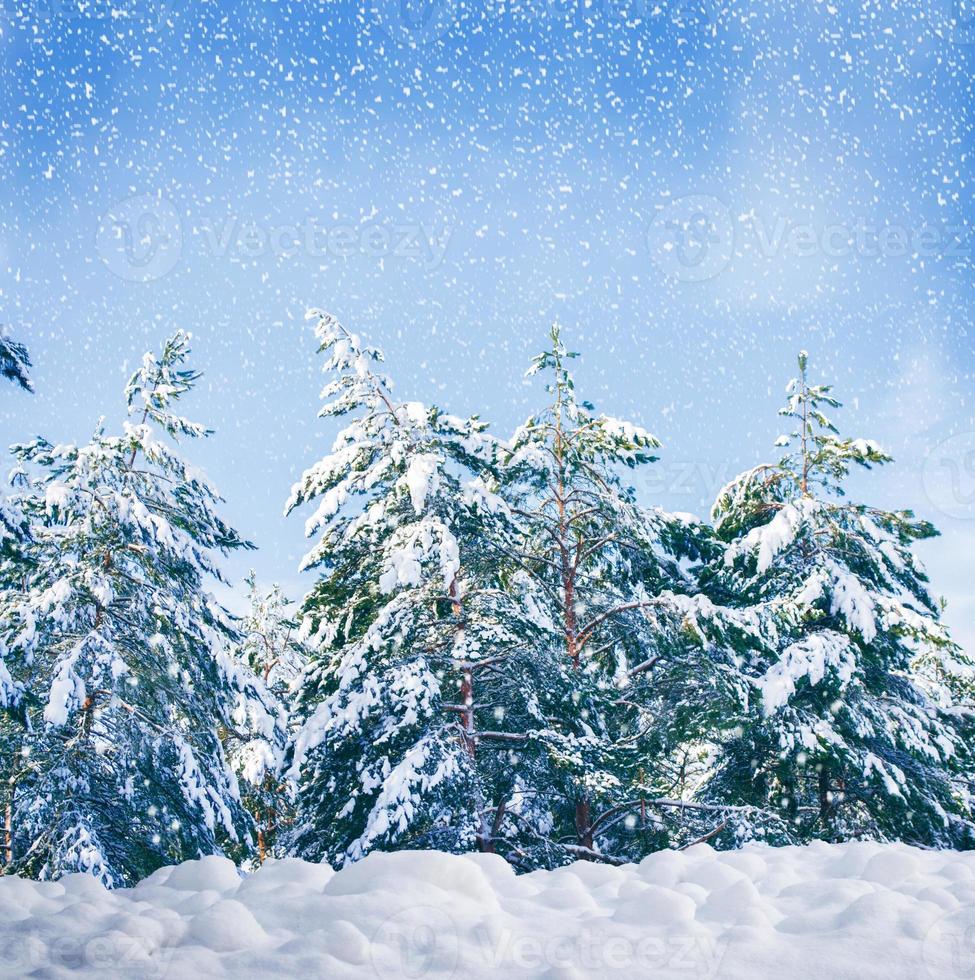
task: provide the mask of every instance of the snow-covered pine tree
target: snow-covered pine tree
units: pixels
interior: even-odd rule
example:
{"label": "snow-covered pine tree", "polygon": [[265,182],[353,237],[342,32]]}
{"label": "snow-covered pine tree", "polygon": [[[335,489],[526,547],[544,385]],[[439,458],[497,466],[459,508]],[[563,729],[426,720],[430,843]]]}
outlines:
{"label": "snow-covered pine tree", "polygon": [[727,743],[709,793],[786,817],[794,840],[854,838],[897,839],[929,846],[970,846],[975,843],[964,773],[970,771],[970,745],[959,730],[960,716],[946,696],[940,702],[925,692],[918,661],[925,661],[928,680],[937,673],[931,663],[950,666],[953,675],[971,677],[970,666],[949,636],[911,546],[938,533],[909,511],[887,511],[846,500],[844,485],[853,467],[868,469],[891,461],[874,441],[843,438],[825,411],[841,406],[827,385],[809,383],[806,352],[799,354],[799,376],[788,384],[788,404],[780,412],[794,427],[775,444],[788,450],[779,462],[747,471],[722,490],[712,513],[726,550],[704,577],[709,591],[719,601],[748,608],[765,623],[765,649],[739,651],[744,670],[755,690],[751,714],[740,738]]}
{"label": "snow-covered pine tree", "polygon": [[637,425],[601,414],[577,397],[568,362],[576,355],[567,350],[555,325],[549,349],[536,357],[528,373],[549,372],[550,405],[517,430],[504,466],[504,492],[519,523],[520,541],[510,550],[523,568],[514,585],[545,631],[533,654],[545,678],[529,707],[531,730],[523,754],[533,765],[532,793],[509,807],[508,823],[519,827],[536,864],[558,864],[581,856],[604,861],[638,856],[688,834],[700,821],[687,820],[668,830],[665,814],[675,811],[713,821],[715,808],[677,805],[693,787],[688,776],[688,755],[701,750],[695,745],[717,721],[719,706],[737,682],[737,672],[705,638],[701,628],[716,612],[703,597],[694,596],[695,582],[688,568],[701,559],[707,536],[694,522],[640,506],[620,474],[655,460],[658,439]]}
{"label": "snow-covered pine tree", "polygon": [[[27,519],[19,503],[19,494],[15,489],[13,493],[0,497],[0,555],[9,560],[18,554],[23,544],[29,536],[29,528]],[[21,476],[16,468],[11,475],[11,482],[13,483]]]}
{"label": "snow-covered pine tree", "polygon": [[[18,588],[27,570],[24,551],[30,537],[29,522],[22,509],[19,489],[11,495],[0,497],[0,597]],[[21,685],[15,683],[5,661],[9,653],[0,641],[0,745],[5,744],[3,728],[6,715],[19,709],[21,702]],[[11,476],[11,483],[16,484],[23,482],[23,474],[16,466]],[[4,770],[0,762],[0,776]],[[4,794],[0,788],[0,800]]]}
{"label": "snow-covered pine tree", "polygon": [[[505,768],[504,746],[522,739],[503,730],[505,707],[491,693],[514,686],[507,660],[524,646],[509,599],[499,584],[498,555],[484,526],[503,506],[490,488],[489,464],[497,446],[478,419],[462,420],[416,402],[397,402],[388,379],[377,370],[382,353],[365,345],[327,313],[310,311],[332,381],[324,388],[321,416],[354,416],[336,438],[331,452],[308,470],[294,487],[286,511],[315,500],[319,506],[306,523],[307,536],[320,535],[301,567],[318,570],[319,580],[304,600],[301,637],[308,643],[311,660],[301,679],[297,703],[301,723],[292,745],[290,774],[298,783],[293,849],[300,856],[341,865],[376,848],[492,849],[499,814],[493,808],[492,771]],[[479,721],[497,711],[498,730],[481,729]],[[480,751],[486,741],[502,747],[502,752]]]}
{"label": "snow-covered pine tree", "polygon": [[31,363],[27,348],[22,344],[5,335],[0,335],[0,376],[12,381],[28,392],[34,391],[29,373]]}
{"label": "snow-covered pine tree", "polygon": [[282,857],[286,855],[280,844],[282,833],[293,823],[293,806],[290,788],[281,771],[287,742],[288,718],[293,686],[307,659],[307,654],[297,637],[297,627],[290,603],[276,583],[266,590],[258,586],[255,571],[246,578],[248,609],[237,625],[242,638],[234,653],[264,684],[275,703],[279,723],[273,731],[267,732],[260,716],[255,720],[248,714],[246,703],[239,704],[233,730],[226,733],[225,742],[232,765],[243,782],[242,795],[243,801],[255,824],[257,841],[257,861],[262,864],[267,857]]}
{"label": "snow-covered pine tree", "polygon": [[[3,814],[3,835],[0,839],[0,868],[9,864],[12,852],[12,816],[11,799],[12,785],[8,772],[13,772],[16,750],[8,750],[15,733],[19,730],[19,719],[12,716],[22,708],[22,687],[15,683],[5,662],[5,650],[0,643],[0,781],[0,810]],[[0,496],[0,591],[15,586],[22,573],[22,548],[29,535],[27,521],[15,497]],[[29,376],[30,359],[24,346],[0,334],[0,375],[15,382],[26,391],[34,391]]]}
{"label": "snow-covered pine tree", "polygon": [[[13,381],[26,391],[34,392],[28,371],[31,365],[27,350],[24,346],[0,334],[0,376]],[[0,495],[0,551],[9,555],[10,551],[22,542],[27,531],[26,522],[14,498],[5,498]],[[0,675],[0,711],[3,707],[2,678]],[[2,672],[2,657],[0,657],[0,672]]]}
{"label": "snow-covered pine tree", "polygon": [[19,735],[10,811],[12,853],[5,869],[49,879],[70,872],[87,872],[111,886],[132,883],[162,865],[220,851],[224,844],[245,840],[250,832],[235,778],[222,750],[218,727],[231,724],[233,706],[243,699],[270,732],[276,720],[262,683],[230,656],[226,647],[236,636],[228,616],[206,589],[207,577],[221,578],[214,554],[248,546],[215,512],[220,499],[198,469],[181,459],[164,436],[204,436],[208,430],[173,413],[173,403],[192,389],[199,375],[185,367],[189,337],[178,332],[165,344],[160,358],[147,354],[125,390],[130,416],[120,435],[107,435],[101,424],[87,445],[53,445],[40,437],[13,449],[32,479],[33,492],[25,495],[24,507],[33,525],[26,574],[1,597],[0,629],[14,678],[22,687],[27,721]]}

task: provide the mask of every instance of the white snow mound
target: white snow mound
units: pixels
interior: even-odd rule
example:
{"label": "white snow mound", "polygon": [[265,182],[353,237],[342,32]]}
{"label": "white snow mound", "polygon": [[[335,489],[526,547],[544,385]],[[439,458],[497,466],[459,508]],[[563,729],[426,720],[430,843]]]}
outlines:
{"label": "white snow mound", "polygon": [[134,888],[108,892],[90,877],[75,875],[50,884],[0,877],[0,976],[202,978],[326,977],[331,978],[607,978],[859,978],[958,978],[975,976],[975,853],[923,851],[902,845],[821,843],[802,848],[750,845],[738,851],[718,852],[703,844],[685,852],[660,852],[625,868],[581,862],[565,868],[517,876],[501,858],[487,855],[455,856],[431,852],[375,853],[341,872],[295,860],[272,861],[250,876],[241,877],[231,862],[215,856],[160,870]]}

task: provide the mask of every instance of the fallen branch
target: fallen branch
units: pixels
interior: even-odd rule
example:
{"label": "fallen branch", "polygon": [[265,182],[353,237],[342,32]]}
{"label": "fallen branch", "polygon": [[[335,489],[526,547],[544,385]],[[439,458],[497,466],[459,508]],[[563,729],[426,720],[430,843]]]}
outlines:
{"label": "fallen branch", "polygon": [[729,823],[727,818],[711,831],[699,838],[677,849],[682,851],[697,845],[704,843],[718,835]]}

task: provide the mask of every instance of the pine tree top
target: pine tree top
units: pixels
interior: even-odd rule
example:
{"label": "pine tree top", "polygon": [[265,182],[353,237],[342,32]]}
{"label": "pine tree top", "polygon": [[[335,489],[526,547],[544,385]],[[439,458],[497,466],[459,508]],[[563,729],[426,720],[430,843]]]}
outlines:
{"label": "pine tree top", "polygon": [[842,403],[832,395],[832,384],[810,384],[808,377],[808,354],[802,350],[798,357],[799,375],[788,383],[786,391],[788,397],[786,405],[778,411],[781,417],[793,420],[795,426],[792,431],[776,439],[776,446],[791,449],[778,463],[780,471],[795,483],[803,496],[810,496],[817,487],[820,492],[840,496],[844,494],[843,482],[849,474],[852,464],[866,468],[891,462],[892,458],[873,440],[840,438],[839,430],[822,409],[842,407]]}
{"label": "pine tree top", "polygon": [[[720,490],[711,513],[718,534],[727,539],[769,520],[779,511],[791,506],[808,512],[837,513],[846,494],[845,482],[854,467],[868,469],[894,461],[874,440],[842,437],[838,428],[822,408],[839,408],[843,405],[832,393],[832,385],[810,383],[808,377],[808,354],[803,350],[798,357],[800,373],[787,384],[787,403],[779,412],[779,416],[793,420],[795,428],[777,438],[774,446],[788,450],[776,463],[761,464],[737,476]],[[860,506],[858,510],[904,545],[939,534],[932,524],[916,519],[912,511],[889,512]],[[803,499],[819,503],[801,505]]]}
{"label": "pine tree top", "polygon": [[[565,363],[577,357],[577,353],[568,350],[561,339],[561,327],[555,322],[550,333],[551,347],[533,357],[526,378],[549,370],[550,378],[546,383],[546,391],[555,397],[541,413],[531,417],[515,431],[505,465],[511,470],[526,462],[543,472],[585,470],[593,464],[631,468],[656,461],[658,457],[651,452],[662,444],[651,432],[634,423],[596,412],[591,402],[577,400],[574,380]],[[603,473],[600,480],[614,480],[614,474]]]}
{"label": "pine tree top", "polygon": [[144,354],[142,363],[129,380],[125,392],[129,413],[139,417],[141,426],[149,421],[161,427],[171,436],[187,435],[194,438],[212,434],[212,430],[172,413],[170,405],[194,387],[201,374],[196,371],[182,366],[189,356],[191,334],[179,330],[167,339],[159,356],[150,351]]}

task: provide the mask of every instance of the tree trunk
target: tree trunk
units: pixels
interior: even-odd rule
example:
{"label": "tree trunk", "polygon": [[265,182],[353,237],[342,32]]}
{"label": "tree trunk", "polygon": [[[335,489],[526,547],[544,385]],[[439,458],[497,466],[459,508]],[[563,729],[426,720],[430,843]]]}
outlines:
{"label": "tree trunk", "polygon": [[507,806],[507,802],[502,802],[496,810],[494,819],[489,826],[486,816],[482,815],[482,822],[481,820],[482,832],[478,839],[478,848],[481,853],[496,853],[495,838],[502,824]]}
{"label": "tree trunk", "polygon": [[18,754],[12,757],[10,775],[8,781],[9,796],[4,811],[3,852],[4,857],[3,863],[6,867],[13,863],[13,806],[16,787]]}
{"label": "tree trunk", "polygon": [[577,800],[575,807],[575,821],[577,837],[579,845],[590,850],[594,850],[594,841],[593,837],[590,805],[588,799]]}
{"label": "tree trunk", "polygon": [[[461,708],[461,743],[473,764],[476,760],[476,731],[474,705],[473,667],[468,664],[463,670],[459,690],[459,700]],[[480,831],[477,836],[478,850],[483,853],[496,853],[493,839],[496,829],[492,829],[484,812],[484,800],[475,798],[473,802],[479,817]],[[455,576],[450,585],[449,590],[452,613],[457,621],[455,645],[463,645],[465,626],[463,603],[458,582]]]}
{"label": "tree trunk", "polygon": [[830,775],[828,767],[824,763],[819,772],[818,788],[820,819],[824,830],[829,830],[831,823],[833,804],[830,793]]}
{"label": "tree trunk", "polygon": [[12,826],[12,815],[13,809],[12,800],[9,800],[5,808],[4,821],[4,845],[3,849],[4,855],[4,865],[11,865],[13,861]]}
{"label": "tree trunk", "polygon": [[569,573],[564,582],[564,598],[565,634],[567,652],[575,670],[580,667],[580,653],[576,633],[577,627],[575,606],[574,581],[574,576]]}

